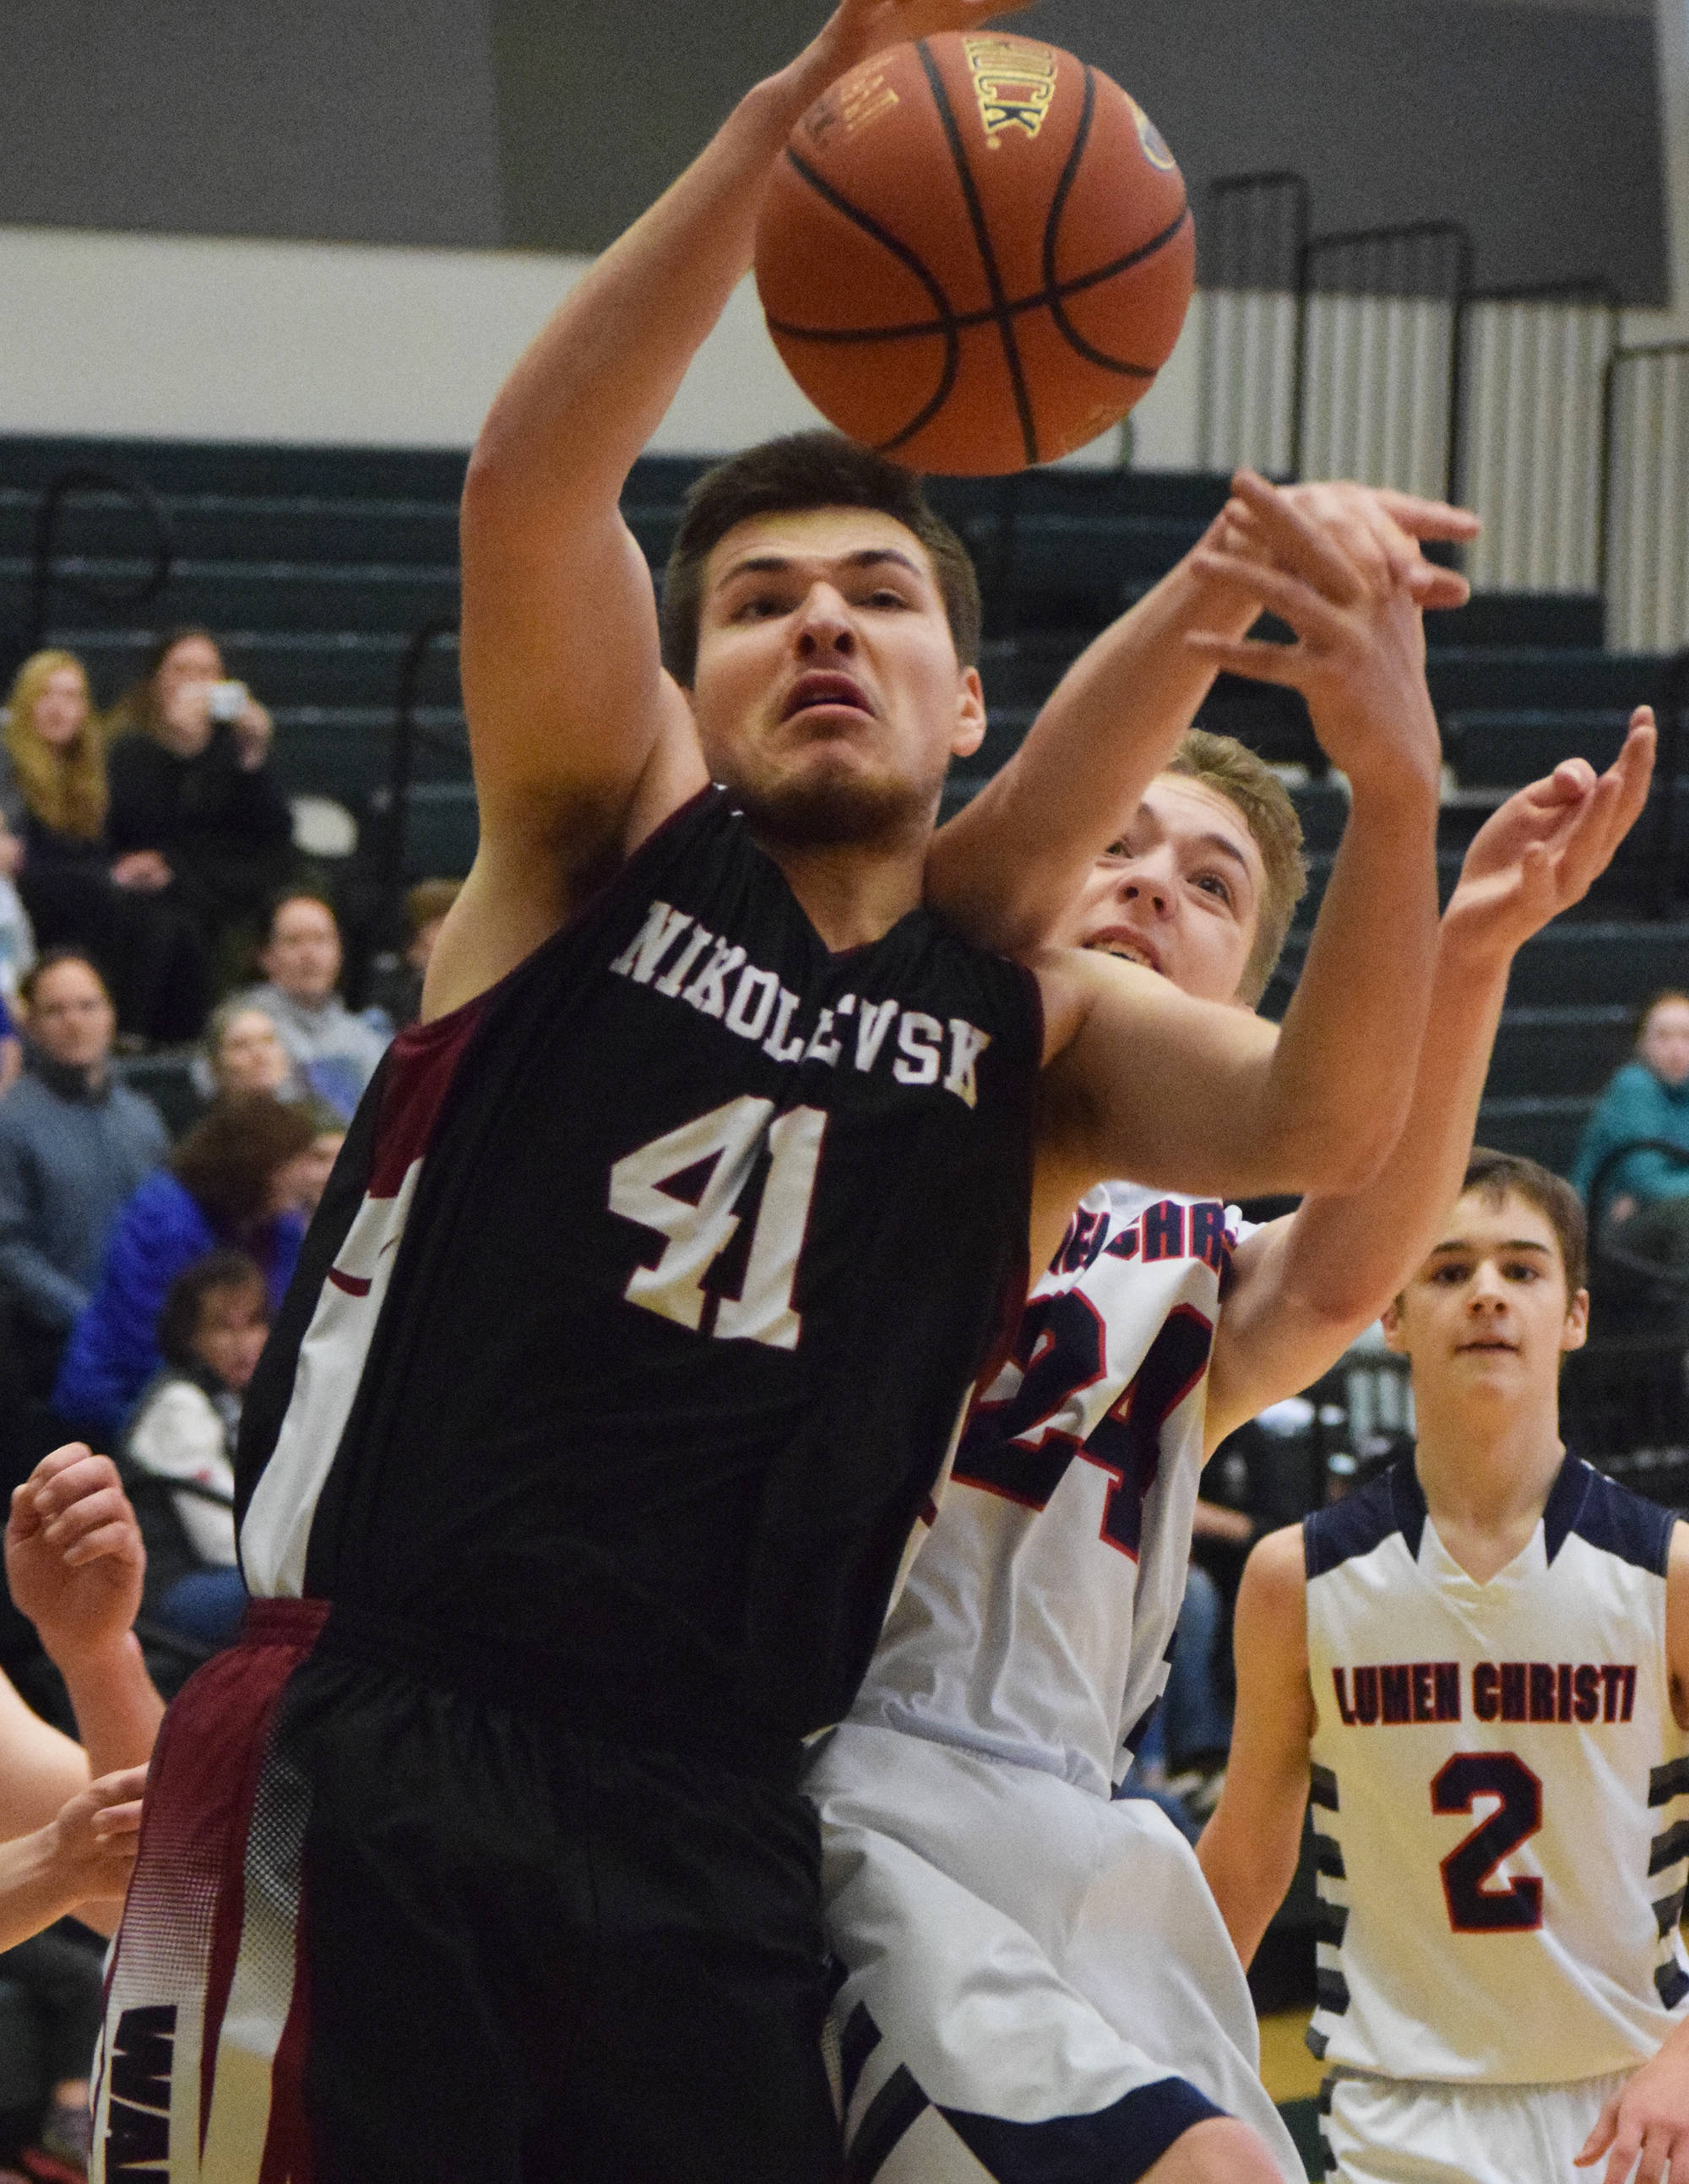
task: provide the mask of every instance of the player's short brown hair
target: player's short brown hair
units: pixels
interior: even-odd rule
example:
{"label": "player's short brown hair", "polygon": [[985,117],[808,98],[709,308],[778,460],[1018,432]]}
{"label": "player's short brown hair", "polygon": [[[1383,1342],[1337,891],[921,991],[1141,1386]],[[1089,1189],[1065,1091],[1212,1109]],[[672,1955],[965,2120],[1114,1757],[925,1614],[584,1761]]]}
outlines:
{"label": "player's short brown hair", "polygon": [[967,549],[953,529],[928,507],[917,476],[832,431],[817,430],[778,437],[744,451],[700,476],[690,489],[666,568],[661,621],[664,666],[688,688],[695,672],[705,563],[713,547],[739,523],[758,516],[829,507],[872,508],[900,523],[921,542],[932,562],[960,664],[969,666],[977,661],[981,627],[981,604],[977,577]]}
{"label": "player's short brown hair", "polygon": [[1460,1194],[1479,1193],[1495,1204],[1509,1192],[1520,1197],[1540,1212],[1555,1232],[1564,1269],[1569,1300],[1586,1286],[1587,1276],[1587,1227],[1585,1209],[1574,1187],[1564,1178],[1528,1157],[1474,1145],[1469,1161]]}
{"label": "player's short brown hair", "polygon": [[1252,1006],[1263,993],[1280,955],[1295,911],[1307,886],[1301,822],[1286,789],[1269,766],[1236,738],[1194,727],[1187,732],[1165,772],[1201,783],[1233,805],[1244,820],[1262,857],[1266,883],[1252,944],[1240,988],[1240,996]]}

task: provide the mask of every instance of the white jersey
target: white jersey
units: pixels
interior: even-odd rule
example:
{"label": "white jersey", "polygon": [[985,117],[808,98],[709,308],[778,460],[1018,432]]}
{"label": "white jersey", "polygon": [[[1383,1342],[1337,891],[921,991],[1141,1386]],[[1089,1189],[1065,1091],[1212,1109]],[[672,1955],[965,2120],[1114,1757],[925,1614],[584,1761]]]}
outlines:
{"label": "white jersey", "polygon": [[1308,1658],[1318,1718],[1311,1789],[1320,1897],[1318,1998],[1308,2043],[1329,2061],[1396,2078],[1507,2085],[1561,2082],[1630,2068],[1653,2054],[1689,1999],[1689,1966],[1678,1931],[1689,1857],[1689,1739],[1674,1719],[1666,1649],[1666,1567],[1674,1516],[1567,1457],[1528,1546],[1486,1585],[1469,1578],[1437,1538],[1410,1459],[1305,1522]]}
{"label": "white jersey", "polygon": [[850,1717],[1040,1767],[1105,1797],[1129,1766],[1131,1742],[1167,1679],[1167,1657],[1182,1599],[1201,1461],[1207,1379],[1223,1272],[1242,1227],[1234,1209],[1110,1181],[1087,1193],[1049,1270],[1031,1291],[1010,1360],[981,1396],[962,1433],[949,1485],[888,1624]]}

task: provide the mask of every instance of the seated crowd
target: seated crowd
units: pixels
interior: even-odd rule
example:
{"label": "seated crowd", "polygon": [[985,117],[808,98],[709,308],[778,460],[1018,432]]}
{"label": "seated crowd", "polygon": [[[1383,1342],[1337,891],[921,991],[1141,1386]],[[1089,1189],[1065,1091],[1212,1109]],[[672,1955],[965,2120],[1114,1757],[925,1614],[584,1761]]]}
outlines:
{"label": "seated crowd", "polygon": [[[407,898],[402,946],[376,965],[379,1006],[357,1012],[343,998],[341,932],[333,903],[300,882],[287,802],[273,774],[270,716],[225,670],[209,633],[187,630],[156,645],[136,687],[102,719],[74,655],[40,651],[16,675],[0,728],[0,1483],[14,1501],[7,1540],[7,1663],[25,1685],[34,1713],[0,1672],[0,2008],[29,2013],[47,2075],[29,2118],[0,2114],[0,2184],[82,2176],[88,2151],[87,2080],[101,1995],[100,1940],[132,1858],[141,1780],[160,1703],[129,1627],[135,1618],[165,1690],[233,1635],[246,1602],[234,1552],[232,1454],[242,1399],[350,1117],[396,1026],[415,1019],[427,956],[456,883],[425,881]],[[123,1583],[95,1583],[42,1537],[45,1515],[74,1507],[107,1528]],[[130,1055],[165,1049],[176,1142],[158,1106],[124,1075]],[[46,1452],[81,1436],[107,1454],[70,1464]]]}

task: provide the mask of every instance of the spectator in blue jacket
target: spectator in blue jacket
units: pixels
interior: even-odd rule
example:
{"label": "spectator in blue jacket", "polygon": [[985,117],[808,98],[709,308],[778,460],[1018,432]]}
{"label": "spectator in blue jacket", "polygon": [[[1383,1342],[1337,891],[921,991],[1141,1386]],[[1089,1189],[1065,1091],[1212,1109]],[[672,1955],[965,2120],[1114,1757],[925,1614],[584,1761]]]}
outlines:
{"label": "spectator in blue jacket", "polygon": [[296,1262],[305,1223],[298,1207],[318,1181],[317,1118],[303,1108],[259,1095],[220,1100],[184,1138],[170,1164],[142,1183],[118,1217],[92,1296],[74,1327],[53,1393],[54,1409],[75,1432],[102,1442],[114,1441],[161,1361],[156,1343],[157,1323],[171,1282],[190,1263],[217,1248],[238,1248],[255,1260],[265,1274],[271,1311],[278,1308]]}
{"label": "spectator in blue jacket", "polygon": [[29,1382],[44,1396],[68,1331],[86,1303],[117,1212],[137,1186],[169,1153],[165,1128],[153,1103],[118,1080],[110,1065],[116,1016],[101,976],[87,957],[64,950],[49,953],[23,978],[21,991],[31,1017],[29,1072],[0,1099],[0,1283],[11,1295]]}

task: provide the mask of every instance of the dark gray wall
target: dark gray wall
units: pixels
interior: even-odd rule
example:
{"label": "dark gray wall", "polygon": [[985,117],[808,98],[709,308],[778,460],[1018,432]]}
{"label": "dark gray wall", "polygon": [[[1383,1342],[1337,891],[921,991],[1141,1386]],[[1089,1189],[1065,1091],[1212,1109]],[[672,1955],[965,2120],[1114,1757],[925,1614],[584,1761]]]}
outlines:
{"label": "dark gray wall", "polygon": [[[1312,181],[1315,225],[1326,228],[1452,216],[1473,230],[1480,280],[1491,284],[1550,281],[1603,270],[1632,304],[1666,302],[1667,269],[1654,26],[1647,0],[1593,0],[1593,5],[1477,4],[1467,0],[1041,0],[1015,26],[1079,52],[1123,81],[1154,117],[1181,162],[1201,210],[1201,185],[1218,174],[1295,166]],[[507,234],[532,247],[597,248],[610,239],[701,143],[740,87],[793,52],[818,17],[813,0],[765,0],[734,16],[675,3],[649,22],[585,0],[493,0],[494,43],[504,147]]]}
{"label": "dark gray wall", "polygon": [[159,232],[475,246],[502,240],[496,121],[485,0],[0,0],[0,221]]}
{"label": "dark gray wall", "polygon": [[[0,0],[0,221],[164,231],[585,250],[599,248],[678,170],[749,82],[789,56],[818,22],[825,0],[759,0],[722,9],[683,0]],[[1480,280],[1499,285],[1607,273],[1631,303],[1669,301],[1654,25],[1649,0],[1040,0],[1018,23],[1091,58],[1132,88],[1172,142],[1196,195],[1218,174],[1294,165],[1309,176],[1319,227],[1458,217],[1474,231]]]}

